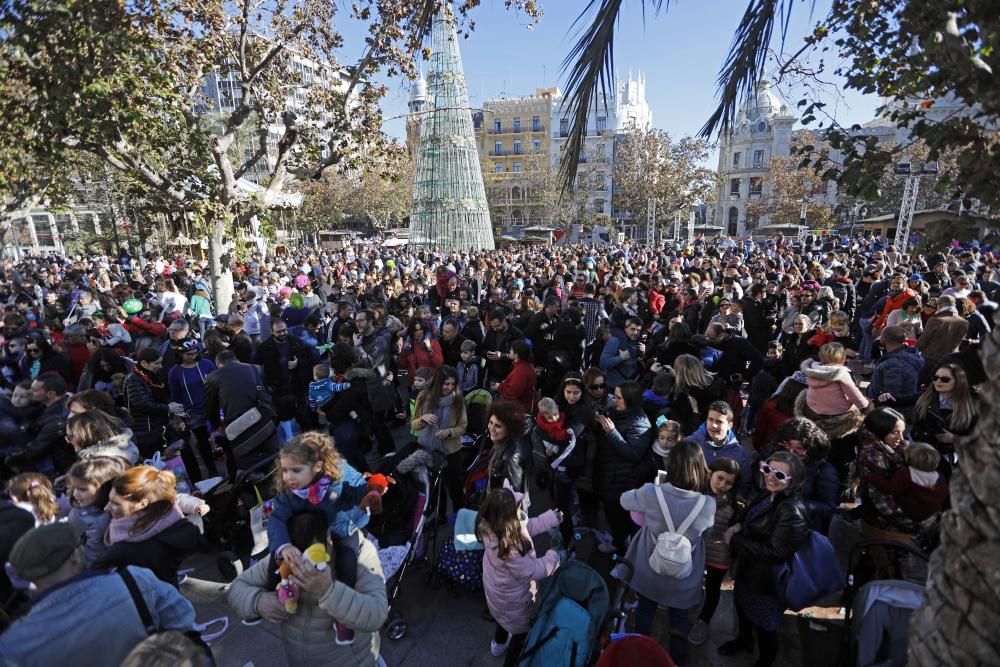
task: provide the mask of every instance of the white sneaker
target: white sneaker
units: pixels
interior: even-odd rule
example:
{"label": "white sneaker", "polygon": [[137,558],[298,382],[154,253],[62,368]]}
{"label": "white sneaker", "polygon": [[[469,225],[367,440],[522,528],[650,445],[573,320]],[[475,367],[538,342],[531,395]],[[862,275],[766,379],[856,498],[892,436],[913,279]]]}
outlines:
{"label": "white sneaker", "polygon": [[709,625],[699,618],[690,630],[688,638],[689,642],[694,645],[701,645],[709,638]]}
{"label": "white sneaker", "polygon": [[511,637],[509,636],[506,642],[501,644],[496,642],[495,640],[491,640],[490,650],[492,656],[497,657],[504,655],[511,641]]}

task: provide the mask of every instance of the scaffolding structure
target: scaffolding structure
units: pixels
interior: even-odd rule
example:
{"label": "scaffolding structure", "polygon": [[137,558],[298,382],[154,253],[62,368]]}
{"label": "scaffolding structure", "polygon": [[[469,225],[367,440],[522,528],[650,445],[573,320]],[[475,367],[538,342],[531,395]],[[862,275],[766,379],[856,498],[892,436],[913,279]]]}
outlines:
{"label": "scaffolding structure", "polygon": [[451,3],[446,0],[435,17],[432,28],[431,51],[427,81],[427,105],[420,115],[420,131],[410,218],[409,246],[446,250],[493,249],[494,238],[469,105],[467,89]]}

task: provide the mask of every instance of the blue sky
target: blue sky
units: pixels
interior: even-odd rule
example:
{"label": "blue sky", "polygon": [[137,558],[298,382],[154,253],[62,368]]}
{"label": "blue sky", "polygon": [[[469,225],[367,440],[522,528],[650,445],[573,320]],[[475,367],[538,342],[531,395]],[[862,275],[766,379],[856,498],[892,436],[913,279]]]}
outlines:
{"label": "blue sky", "polygon": [[[715,107],[715,78],[727,54],[732,36],[748,0],[677,0],[657,17],[648,12],[644,26],[640,1],[627,0],[616,38],[615,65],[621,77],[641,69],[646,76],[648,101],[653,113],[654,126],[677,135],[696,133]],[[585,4],[585,0],[539,0],[545,12],[540,22],[529,29],[529,18],[506,9],[503,0],[483,0],[482,5],[471,13],[477,27],[468,40],[463,40],[461,46],[471,106],[475,107],[491,97],[530,95],[536,87],[559,85],[564,89],[561,64],[575,39],[568,29]],[[842,124],[871,120],[880,99],[843,90],[843,99],[831,93],[827,98],[831,111]],[[810,16],[811,2],[796,2],[785,50],[796,51],[816,20],[825,15],[830,0],[817,0],[814,14]],[[386,117],[405,113],[409,81],[391,80],[389,97],[383,102]],[[403,120],[386,120],[385,129],[391,136],[404,137],[405,129]],[[792,91],[791,107],[799,97]]]}

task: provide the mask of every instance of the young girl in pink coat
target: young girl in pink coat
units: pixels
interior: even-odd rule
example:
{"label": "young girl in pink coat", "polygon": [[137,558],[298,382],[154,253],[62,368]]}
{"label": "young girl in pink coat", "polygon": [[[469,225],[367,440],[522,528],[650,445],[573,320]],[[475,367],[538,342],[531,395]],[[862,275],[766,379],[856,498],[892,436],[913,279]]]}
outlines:
{"label": "young girl in pink coat", "polygon": [[855,384],[848,370],[844,365],[846,358],[846,350],[842,344],[834,342],[823,344],[819,351],[819,363],[808,361],[804,362],[802,368],[807,380],[806,402],[810,410],[821,416],[842,415],[853,410],[868,411],[869,401]]}
{"label": "young girl in pink coat", "polygon": [[484,499],[476,520],[476,536],[486,547],[483,563],[483,576],[485,595],[490,612],[496,622],[495,636],[491,643],[491,653],[495,656],[506,654],[505,667],[516,665],[529,629],[537,594],[536,582],[552,574],[566,555],[549,549],[541,558],[535,552],[531,536],[557,528],[562,518],[558,510],[552,510],[530,520],[519,506],[520,496],[507,487],[491,491]]}

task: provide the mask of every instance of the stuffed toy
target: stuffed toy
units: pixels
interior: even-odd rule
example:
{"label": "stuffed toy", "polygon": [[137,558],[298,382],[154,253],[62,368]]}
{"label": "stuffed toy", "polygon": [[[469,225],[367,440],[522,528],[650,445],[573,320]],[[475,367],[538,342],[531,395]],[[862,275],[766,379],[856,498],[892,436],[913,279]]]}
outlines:
{"label": "stuffed toy", "polygon": [[[289,614],[294,614],[297,610],[299,595],[298,587],[291,580],[291,571],[286,561],[281,559],[278,570],[279,580],[277,591],[279,600]],[[325,570],[330,557],[325,544],[319,543],[313,543],[304,551],[303,556],[313,562],[318,570]]]}
{"label": "stuffed toy", "polygon": [[368,492],[359,504],[360,508],[368,510],[372,513],[379,514],[382,510],[382,506],[381,497],[387,490],[390,484],[395,484],[396,480],[389,476],[379,473],[373,474],[365,473]]}

